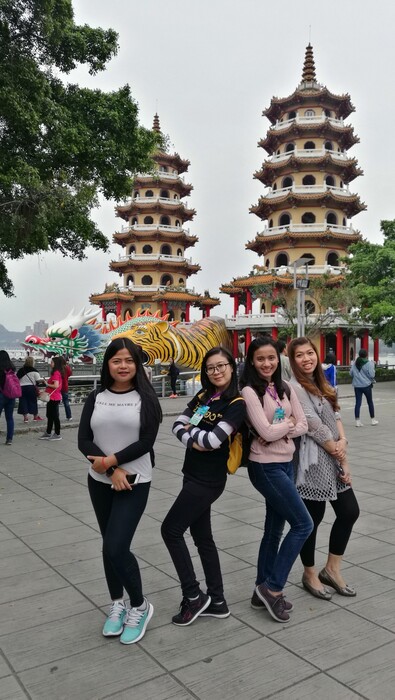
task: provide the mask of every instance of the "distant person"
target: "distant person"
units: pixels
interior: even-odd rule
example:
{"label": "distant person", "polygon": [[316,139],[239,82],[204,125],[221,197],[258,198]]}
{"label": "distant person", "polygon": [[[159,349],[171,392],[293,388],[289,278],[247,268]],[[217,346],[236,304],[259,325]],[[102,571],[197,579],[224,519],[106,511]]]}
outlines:
{"label": "distant person", "polygon": [[372,393],[373,384],[375,380],[375,366],[373,362],[368,360],[368,354],[367,349],[360,349],[358,357],[355,362],[351,367],[350,372],[355,395],[355,406],[354,410],[356,427],[362,427],[363,425],[360,420],[360,412],[362,401],[362,396],[366,397],[372,426],[379,424],[375,417],[375,412]]}
{"label": "distant person", "polygon": [[4,408],[7,428],[6,440],[5,445],[11,445],[12,443],[14,432],[14,421],[13,414],[15,406],[15,398],[8,397],[5,393],[5,385],[8,372],[12,372],[16,378],[15,367],[8,354],[5,350],[0,350],[0,416]]}
{"label": "distant person", "polygon": [[[60,430],[59,405],[62,397],[61,390],[64,373],[64,363],[61,357],[54,357],[51,361],[51,366],[52,372],[50,378],[45,381],[49,398],[46,409],[47,425],[46,432],[38,439],[45,440],[61,440]],[[54,428],[54,432],[52,435],[52,428]]]}
{"label": "distant person", "polygon": [[18,410],[18,414],[24,416],[24,422],[28,422],[29,418],[29,414],[33,416],[33,421],[40,421],[43,419],[38,415],[37,392],[37,386],[38,382],[43,381],[40,375],[34,368],[34,358],[31,356],[27,356],[23,367],[18,370],[17,375],[21,385],[22,395],[19,401]]}
{"label": "distant person", "polygon": [[61,357],[64,368],[64,374],[63,374],[61,391],[62,401],[65,409],[66,419],[68,422],[72,421],[72,417],[69,399],[69,387],[68,382],[70,377],[73,373],[67,357]]}
{"label": "distant person", "polygon": [[170,398],[177,398],[177,394],[176,383],[180,372],[178,368],[175,363],[173,358],[170,358],[170,362],[169,367],[168,374],[170,377],[171,391]]}
{"label": "distant person", "polygon": [[280,356],[281,368],[281,373],[282,379],[288,381],[291,379],[292,375],[291,369],[288,357],[288,353],[287,346],[284,340],[280,339],[276,341],[276,346],[278,350]]}
{"label": "distant person", "polygon": [[322,368],[324,372],[325,377],[331,386],[335,388],[337,387],[336,357],[333,352],[328,352],[325,357],[324,361],[322,364]]}

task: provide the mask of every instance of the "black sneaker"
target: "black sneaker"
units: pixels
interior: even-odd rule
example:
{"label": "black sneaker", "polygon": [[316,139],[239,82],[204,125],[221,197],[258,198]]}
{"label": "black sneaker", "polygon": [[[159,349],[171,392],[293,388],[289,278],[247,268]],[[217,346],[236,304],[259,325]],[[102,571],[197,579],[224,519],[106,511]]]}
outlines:
{"label": "black sneaker", "polygon": [[[254,591],[251,600],[251,606],[253,609],[262,610],[266,610],[266,606],[264,604],[260,599],[257,594],[255,590]],[[284,607],[287,612],[289,612],[293,610],[293,603],[285,599],[285,596],[283,596],[284,600]]]}
{"label": "black sneaker", "polygon": [[208,608],[211,602],[211,597],[201,592],[199,596],[196,600],[191,600],[184,598],[181,603],[179,613],[171,618],[174,625],[181,626],[187,626],[193,623],[196,618],[207,608]]}
{"label": "black sneaker", "polygon": [[255,590],[257,595],[264,604],[273,619],[279,622],[288,622],[290,618],[288,613],[285,608],[285,598],[281,595],[276,596],[272,595],[264,584],[259,584]]}
{"label": "black sneaker", "polygon": [[225,600],[217,603],[211,602],[209,606],[201,613],[201,616],[204,617],[226,618],[230,616],[230,611]]}

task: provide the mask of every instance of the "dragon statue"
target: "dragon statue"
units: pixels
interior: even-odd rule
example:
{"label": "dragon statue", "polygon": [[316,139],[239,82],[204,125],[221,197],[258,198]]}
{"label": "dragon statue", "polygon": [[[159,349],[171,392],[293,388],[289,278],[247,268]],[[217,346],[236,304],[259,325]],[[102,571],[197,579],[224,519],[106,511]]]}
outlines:
{"label": "dragon statue", "polygon": [[166,365],[172,357],[176,363],[190,369],[200,369],[201,362],[206,352],[217,344],[231,348],[231,341],[223,319],[211,317],[202,319],[185,326],[176,321],[168,321],[168,314],[162,317],[159,312],[152,314],[147,310],[131,316],[127,313],[124,320],[119,317],[114,321],[98,323],[96,319],[98,310],[83,309],[75,315],[73,309],[66,318],[48,328],[44,338],[28,335],[22,345],[27,348],[39,351],[47,357],[58,355],[66,355],[73,359],[79,358],[88,361],[95,357],[99,362],[102,358],[106,347],[114,337],[127,337],[137,344],[141,346],[148,364],[151,365],[157,360]]}

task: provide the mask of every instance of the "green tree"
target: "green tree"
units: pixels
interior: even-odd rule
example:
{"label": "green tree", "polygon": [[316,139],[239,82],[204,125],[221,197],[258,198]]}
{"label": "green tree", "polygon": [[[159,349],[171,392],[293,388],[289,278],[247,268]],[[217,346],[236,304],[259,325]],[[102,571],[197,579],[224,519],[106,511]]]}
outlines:
{"label": "green tree", "polygon": [[381,338],[388,344],[392,344],[395,340],[395,221],[383,220],[380,225],[384,238],[384,244],[374,244],[364,240],[354,244],[350,248],[351,257],[347,262],[351,274],[346,278],[349,289],[356,292],[360,300],[360,318],[373,325],[372,336]]}
{"label": "green tree", "polygon": [[13,286],[7,272],[6,261],[45,251],[55,251],[80,260],[84,258],[87,246],[107,250],[108,240],[91,218],[92,208],[98,206],[98,194],[120,201],[130,194],[133,172],[149,170],[152,166],[151,155],[158,142],[158,134],[138,124],[138,108],[127,85],[116,91],[108,93],[67,84],[60,78],[81,64],[87,64],[92,75],[105,69],[106,64],[118,51],[116,31],[75,25],[71,0],[0,0],[0,287],[6,296],[13,295]]}

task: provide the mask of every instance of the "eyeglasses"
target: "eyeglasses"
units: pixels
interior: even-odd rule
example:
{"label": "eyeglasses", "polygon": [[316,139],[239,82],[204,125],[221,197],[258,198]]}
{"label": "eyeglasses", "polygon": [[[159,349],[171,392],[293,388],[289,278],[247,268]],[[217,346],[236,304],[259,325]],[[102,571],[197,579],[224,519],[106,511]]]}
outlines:
{"label": "eyeglasses", "polygon": [[206,367],[206,374],[210,376],[211,375],[212,375],[216,372],[222,374],[226,371],[226,367],[231,363],[221,363],[215,366]]}

